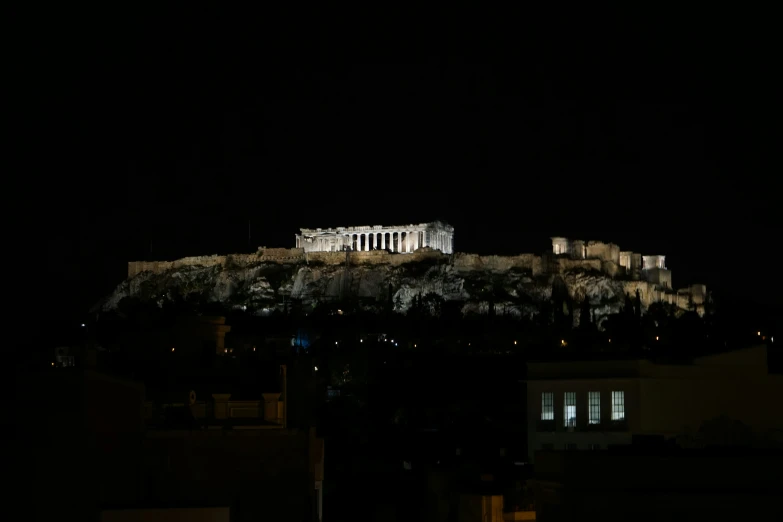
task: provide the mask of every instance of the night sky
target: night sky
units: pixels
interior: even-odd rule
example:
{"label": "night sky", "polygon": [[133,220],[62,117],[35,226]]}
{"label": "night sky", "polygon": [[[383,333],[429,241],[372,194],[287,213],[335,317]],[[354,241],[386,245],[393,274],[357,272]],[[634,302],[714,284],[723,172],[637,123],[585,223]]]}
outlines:
{"label": "night sky", "polygon": [[47,255],[46,286],[57,289],[48,304],[75,318],[124,279],[128,261],[255,250],[258,245],[292,247],[298,228],[413,223],[441,218],[454,225],[457,251],[505,254],[548,251],[552,235],[613,242],[625,250],[665,255],[676,287],[702,281],[725,298],[779,304],[779,276],[767,281],[764,271],[774,266],[778,239],[778,193],[768,158],[774,135],[769,32],[746,24],[740,17],[653,13],[622,21],[610,13],[594,13],[600,24],[589,24],[579,17],[537,19],[524,13],[439,13],[407,24],[390,15],[361,24],[346,18],[253,19],[179,13],[105,12],[106,23],[96,25],[86,12],[67,11],[41,19],[20,55],[28,68],[24,132],[33,137],[22,184],[30,184],[29,215],[21,221],[31,247]]}

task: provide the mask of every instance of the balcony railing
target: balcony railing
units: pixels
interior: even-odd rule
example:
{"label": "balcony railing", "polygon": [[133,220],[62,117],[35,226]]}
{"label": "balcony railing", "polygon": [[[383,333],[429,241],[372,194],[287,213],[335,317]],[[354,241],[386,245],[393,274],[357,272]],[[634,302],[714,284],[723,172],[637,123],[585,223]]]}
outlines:
{"label": "balcony railing", "polygon": [[541,432],[554,432],[558,431],[567,432],[617,432],[628,431],[628,424],[626,419],[621,420],[605,421],[595,424],[584,424],[578,423],[574,426],[566,426],[558,425],[558,421],[554,420],[538,420],[536,426],[536,431]]}

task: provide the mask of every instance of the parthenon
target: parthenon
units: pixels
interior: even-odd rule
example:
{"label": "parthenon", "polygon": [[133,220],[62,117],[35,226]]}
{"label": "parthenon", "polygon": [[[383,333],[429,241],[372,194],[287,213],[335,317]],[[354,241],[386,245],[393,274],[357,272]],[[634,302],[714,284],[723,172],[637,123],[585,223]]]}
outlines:
{"label": "parthenon", "polygon": [[393,226],[369,226],[305,229],[301,229],[301,234],[296,234],[296,248],[303,248],[305,252],[354,251],[387,250],[400,253],[411,253],[422,247],[429,247],[447,254],[453,253],[453,244],[454,228],[448,224],[436,221],[428,223]]}

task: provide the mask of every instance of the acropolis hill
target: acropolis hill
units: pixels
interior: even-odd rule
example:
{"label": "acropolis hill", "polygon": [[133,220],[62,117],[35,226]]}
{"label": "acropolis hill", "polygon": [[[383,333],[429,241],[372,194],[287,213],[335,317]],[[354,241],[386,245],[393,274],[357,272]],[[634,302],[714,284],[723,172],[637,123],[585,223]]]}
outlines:
{"label": "acropolis hill", "polygon": [[296,248],[259,248],[256,253],[189,257],[173,261],[136,261],[128,263],[128,278],[100,305],[103,310],[113,309],[124,296],[162,303],[178,294],[266,315],[284,308],[286,302],[297,300],[305,307],[348,299],[358,300],[366,309],[380,309],[386,302],[392,302],[396,312],[406,313],[416,296],[434,293],[446,300],[459,302],[463,313],[486,313],[491,302],[496,310],[518,317],[535,315],[542,302],[552,298],[553,288],[564,288],[575,304],[588,298],[597,321],[622,309],[627,294],[634,297],[638,291],[643,309],[658,301],[703,313],[707,287],[699,284],[673,291],[671,271],[666,267],[664,255],[647,255],[621,250],[616,244],[553,237],[551,253],[502,256],[452,252],[455,230],[444,222],[389,227],[375,226],[326,229],[303,229],[295,238]]}

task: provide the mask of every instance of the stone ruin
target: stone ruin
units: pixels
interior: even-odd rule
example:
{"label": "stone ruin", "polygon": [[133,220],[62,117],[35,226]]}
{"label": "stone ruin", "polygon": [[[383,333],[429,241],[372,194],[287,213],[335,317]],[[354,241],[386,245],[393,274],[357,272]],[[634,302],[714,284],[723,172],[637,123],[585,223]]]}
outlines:
{"label": "stone ruin", "polygon": [[453,244],[454,228],[446,223],[438,222],[395,226],[366,226],[306,229],[301,229],[301,233],[296,235],[296,248],[302,248],[306,252],[328,252],[386,250],[397,253],[412,253],[422,247],[429,247],[447,254],[453,253]]}

